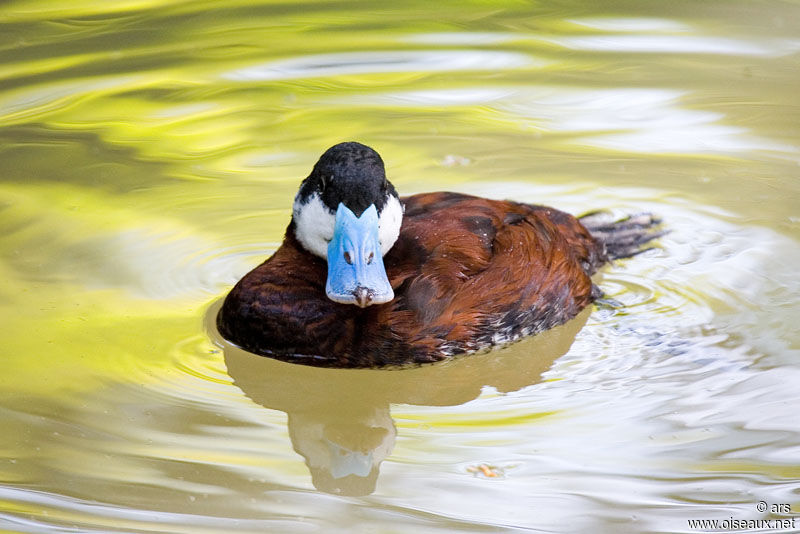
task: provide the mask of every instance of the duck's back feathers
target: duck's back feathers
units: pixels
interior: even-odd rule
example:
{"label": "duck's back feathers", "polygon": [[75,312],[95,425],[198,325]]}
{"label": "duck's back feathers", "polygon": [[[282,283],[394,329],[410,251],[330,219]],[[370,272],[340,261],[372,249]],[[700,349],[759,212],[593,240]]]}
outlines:
{"label": "duck's back feathers", "polygon": [[400,238],[387,258],[390,277],[398,295],[387,314],[393,317],[394,330],[413,339],[412,346],[426,346],[427,357],[439,358],[446,355],[476,350],[539,332],[570,319],[593,299],[590,275],[605,259],[601,245],[570,215],[552,209],[505,201],[497,201],[450,193],[416,195],[406,200],[406,217]]}
{"label": "duck's back feathers", "polygon": [[506,201],[498,201],[451,193],[430,193],[404,198],[405,212],[399,238],[383,260],[396,297],[391,302],[362,309],[325,299],[326,262],[305,251],[295,238],[290,224],[284,243],[272,257],[243,278],[229,294],[218,317],[219,330],[228,339],[253,352],[302,363],[346,367],[367,367],[436,361],[454,354],[478,350],[540,332],[570,319],[598,296],[589,276],[607,260],[605,242],[595,238],[575,217],[554,209]]}

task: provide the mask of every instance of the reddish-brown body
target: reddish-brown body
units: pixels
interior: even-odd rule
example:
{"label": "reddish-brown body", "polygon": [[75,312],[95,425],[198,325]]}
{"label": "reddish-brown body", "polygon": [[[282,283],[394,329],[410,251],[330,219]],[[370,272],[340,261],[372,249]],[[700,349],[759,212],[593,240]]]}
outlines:
{"label": "reddish-brown body", "polygon": [[228,295],[217,319],[223,336],[252,352],[306,364],[343,367],[369,367],[436,361],[455,354],[474,351],[546,330],[572,318],[599,295],[589,276],[607,260],[604,243],[593,236],[576,218],[555,209],[506,201],[498,201],[451,193],[428,193],[401,199],[406,206],[399,238],[383,261],[396,298],[390,302],[365,308],[333,302],[325,294],[327,267],[325,260],[308,253],[297,241],[291,224],[283,244],[273,256],[245,276]]}

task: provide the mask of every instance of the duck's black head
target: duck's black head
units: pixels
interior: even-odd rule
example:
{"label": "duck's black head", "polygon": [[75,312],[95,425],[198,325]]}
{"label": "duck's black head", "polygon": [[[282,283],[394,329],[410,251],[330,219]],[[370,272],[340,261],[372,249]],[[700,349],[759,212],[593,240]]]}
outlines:
{"label": "duck's black head", "polygon": [[358,142],[345,142],[331,147],[322,155],[310,174],[302,183],[294,201],[293,216],[295,236],[306,250],[326,260],[328,264],[327,296],[336,302],[357,304],[362,307],[372,304],[387,302],[394,297],[383,267],[382,256],[388,252],[398,237],[402,220],[402,208],[394,186],[386,179],[383,161],[376,151]]}
{"label": "duck's black head", "polygon": [[323,203],[332,213],[336,211],[340,202],[345,204],[356,216],[360,216],[372,203],[380,214],[390,197],[398,198],[396,192],[392,184],[386,179],[383,161],[378,153],[369,147],[356,142],[344,142],[329,148],[319,159],[308,178],[301,184],[296,200],[308,200],[313,194],[318,194]]}

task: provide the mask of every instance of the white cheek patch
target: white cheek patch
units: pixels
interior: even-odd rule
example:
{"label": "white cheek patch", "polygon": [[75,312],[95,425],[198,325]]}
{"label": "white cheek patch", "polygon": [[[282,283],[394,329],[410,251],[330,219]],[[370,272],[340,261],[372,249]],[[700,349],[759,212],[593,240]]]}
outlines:
{"label": "white cheek patch", "polygon": [[399,236],[402,220],[403,212],[403,208],[397,197],[390,195],[379,217],[379,238],[382,255],[385,255],[391,248]]}
{"label": "white cheek patch", "polygon": [[318,193],[314,193],[303,203],[296,197],[293,207],[293,217],[295,224],[295,233],[298,240],[306,250],[326,260],[328,244],[333,237],[335,222],[335,214],[326,207]]}
{"label": "white cheek patch", "polygon": [[[296,197],[293,207],[293,217],[295,224],[295,233],[298,240],[305,249],[322,258],[327,260],[327,247],[333,236],[335,224],[335,214],[322,201],[318,193],[314,193],[303,202]],[[397,197],[390,195],[379,217],[379,239],[381,247],[381,254],[385,255],[391,248],[398,238],[402,222],[403,208]]]}

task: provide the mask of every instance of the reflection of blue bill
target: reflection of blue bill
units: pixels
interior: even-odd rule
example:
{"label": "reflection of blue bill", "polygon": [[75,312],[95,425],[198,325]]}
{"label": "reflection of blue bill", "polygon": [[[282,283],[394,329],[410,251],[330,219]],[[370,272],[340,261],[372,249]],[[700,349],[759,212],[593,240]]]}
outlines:
{"label": "reflection of blue bill", "polygon": [[330,474],[334,479],[338,479],[353,475],[361,477],[365,477],[369,475],[373,466],[373,450],[366,453],[356,451],[352,451],[327,439],[323,439],[328,446],[330,454]]}

